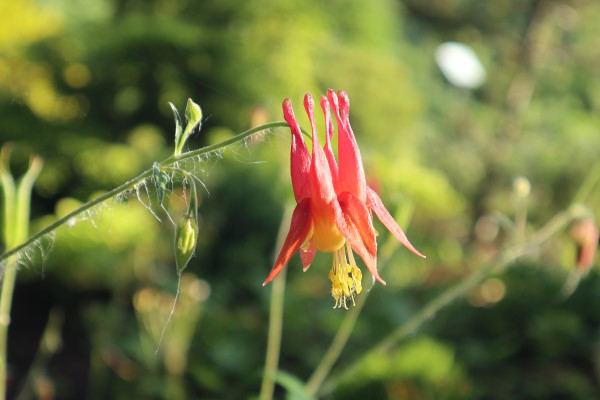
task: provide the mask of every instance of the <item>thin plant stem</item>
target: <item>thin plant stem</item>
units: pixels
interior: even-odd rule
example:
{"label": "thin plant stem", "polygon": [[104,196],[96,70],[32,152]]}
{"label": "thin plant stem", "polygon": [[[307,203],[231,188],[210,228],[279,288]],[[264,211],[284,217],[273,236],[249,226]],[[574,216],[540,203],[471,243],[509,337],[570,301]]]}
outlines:
{"label": "thin plant stem", "polygon": [[3,197],[3,238],[7,248],[14,245],[14,224],[16,221],[14,217],[15,207],[15,184],[13,179],[8,170],[10,147],[4,144],[0,152],[0,182],[2,187]]}
{"label": "thin plant stem", "polygon": [[584,202],[589,200],[589,198],[597,186],[600,181],[600,160],[595,162],[589,173],[587,174],[585,179],[576,193],[575,198],[574,198],[576,202]]}
{"label": "thin plant stem", "polygon": [[[63,225],[73,218],[83,213],[97,205],[134,187],[148,177],[152,176],[153,170],[150,168],[139,175],[114,189],[86,203],[79,208],[69,213],[35,234],[25,241],[7,251],[0,256],[0,263],[42,237]],[[220,149],[246,138],[258,132],[273,128],[290,126],[285,122],[281,121],[277,121],[255,127],[240,133],[228,139],[216,144],[207,146],[197,150],[187,152],[177,156],[172,156],[159,163],[162,166],[169,166],[178,162],[182,161]]]}
{"label": "thin plant stem", "polygon": [[0,399],[5,399],[6,395],[7,365],[7,346],[8,328],[10,324],[10,312],[12,304],[12,300],[16,278],[16,264],[10,259],[3,278],[0,296]]}
{"label": "thin plant stem", "polygon": [[585,207],[574,205],[556,215],[527,242],[523,244],[510,247],[506,249],[493,261],[474,271],[436,297],[412,317],[406,321],[340,373],[325,383],[319,394],[324,395],[330,394],[340,383],[360,370],[368,360],[384,355],[394,347],[396,343],[417,331],[423,323],[432,318],[435,314],[474,287],[491,274],[505,268],[521,257],[538,249],[575,219],[582,217],[589,212]]}
{"label": "thin plant stem", "polygon": [[[354,327],[370,293],[370,290],[359,297],[355,306],[347,313],[330,346],[308,380],[305,387],[306,393],[310,396],[314,396],[318,391],[336,362],[339,358],[354,328]],[[380,270],[383,270],[391,259],[395,251],[400,247],[399,243],[393,235],[389,235],[380,250]],[[404,203],[400,217],[402,225],[408,228],[414,209],[414,204],[411,200]]]}
{"label": "thin plant stem", "polygon": [[[4,275],[0,295],[0,399],[4,399],[6,395],[6,382],[7,362],[6,355],[8,327],[10,323],[10,312],[16,272],[11,259],[10,258]],[[0,154],[0,178],[2,183],[4,220],[3,223],[3,237],[7,246],[12,246],[14,243],[14,216],[15,188],[14,181],[8,170],[8,150],[5,146]]]}
{"label": "thin plant stem", "polygon": [[181,282],[181,272],[178,271],[178,277],[176,294],[174,299],[171,310],[161,332],[156,349],[155,350],[154,355],[157,355],[161,345],[164,338],[165,333],[175,311],[178,299],[180,294]]}
{"label": "thin plant stem", "polygon": [[529,200],[528,195],[523,195],[520,193],[516,194],[515,214],[514,239],[514,244],[522,244],[525,240],[527,223],[528,203]]}
{"label": "thin plant stem", "polygon": [[[284,309],[284,298],[286,283],[286,269],[284,268],[276,279],[272,283],[272,287],[269,318],[268,340],[265,361],[265,365],[259,398],[261,400],[272,400],[275,386],[275,376],[277,372],[280,351],[282,328]],[[289,225],[291,221],[292,212],[292,208],[289,204],[285,210],[277,237],[275,257],[279,250],[283,245]]]}
{"label": "thin plant stem", "polygon": [[341,354],[352,332],[360,314],[365,304],[369,292],[366,292],[356,300],[355,306],[347,313],[341,325],[337,331],[333,340],[320,362],[306,383],[305,391],[310,396],[314,396],[328,375],[331,369]]}
{"label": "thin plant stem", "polygon": [[[369,295],[371,291],[367,291],[359,296],[354,307],[346,313],[345,317],[335,335],[331,344],[308,380],[305,387],[306,392],[311,396],[315,395],[328,375],[335,363],[339,358],[351,334]],[[394,252],[399,246],[399,244],[393,235],[389,235],[385,243],[382,247],[381,270],[386,266]]]}
{"label": "thin plant stem", "polygon": [[[42,168],[42,161],[37,156],[33,158],[29,168],[17,186],[16,192],[14,186],[14,181],[9,171],[8,155],[4,152],[0,172],[5,202],[5,225],[4,238],[7,246],[11,246],[26,239],[28,233],[31,189]],[[15,258],[10,258],[2,281],[0,296],[0,399],[6,399],[7,348],[8,330],[10,323],[10,316],[17,271],[17,264]]]}

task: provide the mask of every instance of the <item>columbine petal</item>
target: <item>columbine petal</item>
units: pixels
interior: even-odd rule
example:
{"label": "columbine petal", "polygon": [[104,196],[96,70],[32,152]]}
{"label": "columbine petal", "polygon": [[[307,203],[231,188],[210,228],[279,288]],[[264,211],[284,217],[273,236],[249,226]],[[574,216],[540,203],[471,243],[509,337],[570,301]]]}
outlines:
{"label": "columbine petal", "polygon": [[281,250],[271,271],[263,284],[263,286],[272,281],[275,277],[284,267],[292,256],[305,242],[311,230],[312,226],[310,199],[306,198],[299,202],[294,210],[292,217],[289,231]]}
{"label": "columbine petal", "polygon": [[309,174],[311,163],[310,155],[303,139],[301,130],[294,114],[291,101],[289,99],[285,99],[282,105],[285,119],[289,125],[292,133],[291,148],[291,172],[292,184],[295,198],[297,202],[310,196]]}
{"label": "columbine petal", "polygon": [[410,242],[401,228],[387,210],[377,193],[370,188],[367,188],[367,204],[370,209],[373,210],[379,219],[384,225],[394,236],[400,242],[412,252],[424,258],[427,258],[417,250]]}

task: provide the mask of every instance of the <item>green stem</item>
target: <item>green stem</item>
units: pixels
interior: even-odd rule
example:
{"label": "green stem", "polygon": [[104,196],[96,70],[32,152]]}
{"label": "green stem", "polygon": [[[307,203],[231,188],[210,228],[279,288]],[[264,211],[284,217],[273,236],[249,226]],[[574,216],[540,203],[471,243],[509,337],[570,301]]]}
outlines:
{"label": "green stem", "polygon": [[[275,376],[277,372],[280,351],[282,328],[284,309],[284,296],[286,284],[286,269],[283,269],[277,278],[272,283],[272,290],[270,306],[269,322],[268,339],[265,360],[265,365],[259,398],[261,400],[272,400],[275,386]],[[277,253],[282,246],[290,223],[293,209],[288,205],[285,210],[278,233],[276,247]]]}
{"label": "green stem", "polygon": [[490,274],[506,267],[520,257],[536,250],[564,228],[572,221],[588,213],[586,208],[578,206],[571,206],[565,211],[559,213],[554,217],[543,227],[526,243],[508,248],[501,253],[494,261],[474,271],[436,297],[412,317],[401,325],[339,374],[325,383],[319,394],[328,395],[336,388],[338,384],[357,373],[370,358],[383,356],[391,350],[396,343],[417,331],[423,323],[430,319],[438,312],[478,284]]}
{"label": "green stem", "polygon": [[577,192],[575,196],[575,202],[584,202],[589,201],[589,198],[600,181],[600,161],[596,161]]}
{"label": "green stem", "polygon": [[[314,396],[318,391],[341,354],[351,334],[368,297],[371,292],[367,291],[358,298],[356,306],[347,313],[330,346],[310,377],[305,387],[307,394]],[[399,243],[393,235],[389,235],[386,241],[381,247],[380,254],[380,270],[383,271],[392,257],[394,253],[399,247]],[[402,226],[408,229],[414,208],[414,203],[411,201],[407,201],[400,210],[400,214],[396,219],[401,221]]]}
{"label": "green stem", "polygon": [[178,156],[174,155],[166,159],[159,164],[162,166],[168,166],[177,162],[192,158],[196,156],[215,151],[234,143],[263,130],[279,127],[288,127],[287,122],[281,121],[276,121],[268,123],[249,129],[221,142],[195,150],[184,153]]}
{"label": "green stem", "polygon": [[525,240],[527,223],[528,203],[528,197],[523,197],[525,198],[519,197],[517,201],[515,213],[515,219],[514,240],[515,244],[522,244]]}
{"label": "green stem", "polygon": [[351,334],[361,312],[366,302],[369,292],[367,292],[358,298],[354,307],[347,313],[330,346],[321,360],[319,364],[307,381],[305,391],[311,396],[315,395],[328,375],[333,366],[341,354]]}
{"label": "green stem", "polygon": [[[7,361],[6,356],[8,327],[10,323],[10,312],[13,292],[16,274],[16,269],[11,260],[9,260],[3,279],[0,295],[0,399],[4,399],[6,395],[6,383]],[[14,216],[15,206],[15,188],[14,181],[8,170],[8,163],[9,151],[5,146],[0,154],[0,179],[2,184],[3,198],[4,223],[3,230],[3,238],[7,247],[15,244],[14,227],[16,220]]]}
{"label": "green stem", "polygon": [[15,240],[15,245],[27,238],[29,230],[29,223],[31,196],[31,191],[36,180],[41,172],[43,163],[40,157],[33,157],[30,164],[30,167],[22,178],[18,185],[16,194],[14,230]]}
{"label": "green stem", "polygon": [[14,237],[14,226],[15,220],[14,216],[15,206],[15,188],[14,181],[8,172],[4,168],[0,167],[0,181],[2,185],[3,195],[3,214],[4,220],[3,225],[3,238],[6,246],[8,247],[13,246],[15,242]]}
{"label": "green stem", "polygon": [[[41,159],[34,157],[28,170],[19,183],[15,193],[14,182],[9,172],[8,160],[3,160],[0,170],[5,202],[5,241],[8,247],[26,239],[28,232],[31,190],[34,182],[38,177],[42,167]],[[2,286],[0,294],[0,399],[4,399],[6,395],[7,351],[7,340],[13,296],[17,272],[16,260],[10,258],[2,282]]]}
{"label": "green stem", "polygon": [[85,204],[79,208],[64,216],[32,236],[27,240],[19,245],[14,247],[0,256],[0,262],[14,255],[18,252],[32,243],[66,223],[71,219],[99,204],[108,199],[123,192],[151,175],[151,169],[141,174],[137,177],[106,193]]}
{"label": "green stem", "polygon": [[[310,396],[314,396],[318,391],[336,362],[339,358],[350,336],[361,312],[371,291],[367,291],[357,298],[355,307],[347,312],[341,325],[337,331],[331,344],[318,365],[308,380],[305,389]],[[381,267],[380,270],[384,269],[394,252],[399,246],[399,244],[394,236],[390,235],[382,247]]]}
{"label": "green stem", "polygon": [[[152,169],[148,169],[136,177],[114,189],[94,199],[51,224],[35,234],[25,241],[7,251],[0,256],[0,263],[42,237],[66,223],[72,218],[115,196],[128,190],[152,175]],[[277,121],[255,127],[240,133],[222,142],[176,156],[171,156],[160,163],[161,166],[169,166],[177,162],[183,161],[188,159],[220,149],[238,141],[242,140],[253,134],[263,130],[279,127],[287,127],[288,123],[281,121]]]}
{"label": "green stem", "polygon": [[16,266],[14,262],[9,262],[3,277],[0,299],[0,399],[5,399],[6,395],[7,363],[7,343],[8,329],[10,322],[10,312],[12,304],[12,300],[16,278]]}

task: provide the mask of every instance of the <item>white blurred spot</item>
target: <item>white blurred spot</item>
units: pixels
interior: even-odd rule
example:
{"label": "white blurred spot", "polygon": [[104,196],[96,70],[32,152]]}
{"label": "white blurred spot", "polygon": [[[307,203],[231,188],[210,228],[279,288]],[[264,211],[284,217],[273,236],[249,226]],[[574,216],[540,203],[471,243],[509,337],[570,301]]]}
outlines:
{"label": "white blurred spot", "polygon": [[513,181],[513,189],[516,195],[521,198],[524,198],[529,196],[531,190],[531,186],[529,180],[525,177],[521,176],[517,176]]}
{"label": "white blurred spot", "polygon": [[463,44],[455,42],[447,42],[438,46],[435,55],[435,60],[446,79],[455,86],[463,88],[472,89],[478,88],[484,84],[486,79],[486,73],[479,59],[473,50],[469,47]]}

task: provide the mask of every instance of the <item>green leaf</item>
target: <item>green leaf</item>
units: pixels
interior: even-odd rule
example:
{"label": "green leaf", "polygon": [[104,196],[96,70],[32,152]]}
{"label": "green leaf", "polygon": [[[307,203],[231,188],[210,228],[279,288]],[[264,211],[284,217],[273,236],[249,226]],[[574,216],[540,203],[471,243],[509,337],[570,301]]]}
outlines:
{"label": "green leaf", "polygon": [[287,392],[286,398],[289,400],[316,400],[317,398],[311,395],[306,392],[304,382],[297,377],[289,373],[280,370],[276,373],[275,377],[275,381],[285,388]]}
{"label": "green leaf", "polygon": [[160,163],[159,165],[156,161],[153,165],[153,175],[158,198],[160,204],[161,204],[165,194],[166,190],[166,186],[169,181],[169,175],[165,172],[161,170]]}
{"label": "green leaf", "polygon": [[177,148],[179,141],[180,143],[182,132],[182,124],[180,116],[175,106],[170,102],[167,104],[169,104],[173,112],[176,126],[175,137],[175,147]]}

